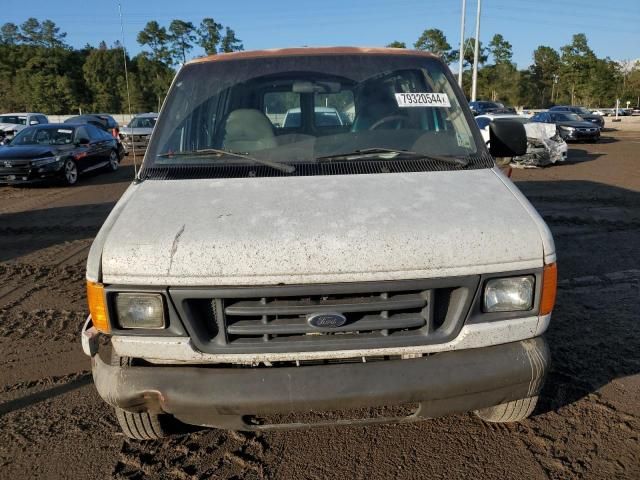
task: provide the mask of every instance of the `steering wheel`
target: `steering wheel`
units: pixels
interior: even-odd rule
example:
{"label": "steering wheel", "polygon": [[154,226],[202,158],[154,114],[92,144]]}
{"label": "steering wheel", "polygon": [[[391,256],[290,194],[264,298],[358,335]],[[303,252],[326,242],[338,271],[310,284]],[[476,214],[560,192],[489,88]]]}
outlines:
{"label": "steering wheel", "polygon": [[406,116],[397,114],[396,115],[392,115],[386,116],[376,122],[370,126],[368,130],[371,131],[376,129],[380,126],[386,123],[399,120],[403,122],[403,123],[407,121],[408,119]]}

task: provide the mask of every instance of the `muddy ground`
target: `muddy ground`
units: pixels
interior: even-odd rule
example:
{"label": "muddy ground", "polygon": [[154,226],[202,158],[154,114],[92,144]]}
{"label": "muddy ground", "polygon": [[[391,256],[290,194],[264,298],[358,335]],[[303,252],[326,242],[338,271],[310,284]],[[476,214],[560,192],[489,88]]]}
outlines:
{"label": "muddy ground", "polygon": [[127,441],[119,432],[112,411],[99,399],[92,384],[89,361],[80,350],[79,331],[86,314],[83,267],[91,240],[132,176],[133,168],[128,160],[119,172],[86,178],[75,188],[50,187],[24,188],[0,187],[0,478],[288,478],[362,478],[476,478],[491,479],[640,478],[640,127],[608,131],[600,144],[572,146],[568,164],[539,170],[516,170],[514,179],[546,219],[554,233],[558,252],[560,283],[558,302],[548,334],[554,362],[535,416],[519,425],[488,425],[466,414],[411,425],[331,428],[261,434],[205,431],[157,442]]}

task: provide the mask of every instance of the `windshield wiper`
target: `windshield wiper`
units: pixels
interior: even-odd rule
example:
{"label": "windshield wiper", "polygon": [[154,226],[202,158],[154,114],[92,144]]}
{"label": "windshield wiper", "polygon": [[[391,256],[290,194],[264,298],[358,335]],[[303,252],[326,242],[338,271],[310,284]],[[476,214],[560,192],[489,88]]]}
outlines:
{"label": "windshield wiper", "polygon": [[343,161],[347,161],[369,159],[380,159],[384,160],[405,159],[426,159],[440,162],[455,166],[464,167],[468,165],[468,160],[452,156],[444,156],[415,152],[407,150],[384,148],[368,148],[366,149],[360,149],[353,152],[317,157],[316,161],[320,162]]}
{"label": "windshield wiper", "polygon": [[209,149],[204,149],[188,151],[170,152],[158,154],[158,157],[168,158],[180,156],[203,157],[221,158],[225,156],[231,156],[267,166],[287,173],[291,173],[295,172],[295,167],[291,165],[288,165],[272,161],[253,157],[247,155],[225,150],[208,148]]}

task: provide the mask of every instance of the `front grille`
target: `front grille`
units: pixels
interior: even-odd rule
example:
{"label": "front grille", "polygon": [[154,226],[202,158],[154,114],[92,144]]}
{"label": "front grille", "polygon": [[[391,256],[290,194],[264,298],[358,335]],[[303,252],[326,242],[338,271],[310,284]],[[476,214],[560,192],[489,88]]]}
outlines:
{"label": "front grille", "polygon": [[29,175],[31,169],[29,160],[0,160],[0,176],[12,175],[21,176],[25,176]]}
{"label": "front grille", "polygon": [[[214,353],[291,352],[351,349],[364,349],[418,345],[448,341],[459,331],[467,312],[478,281],[475,276],[446,280],[383,282],[352,284],[207,290],[169,289],[185,325],[197,347],[203,351]],[[344,324],[331,327],[315,327],[309,320],[310,315],[337,313],[346,320]]]}

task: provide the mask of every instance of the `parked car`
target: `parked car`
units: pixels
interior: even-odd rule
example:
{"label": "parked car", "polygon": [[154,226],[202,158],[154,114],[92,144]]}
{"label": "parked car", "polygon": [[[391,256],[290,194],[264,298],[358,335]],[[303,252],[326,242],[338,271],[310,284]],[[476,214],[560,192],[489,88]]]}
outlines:
{"label": "parked car", "polygon": [[574,113],[578,115],[584,120],[592,123],[596,125],[601,129],[604,128],[604,120],[603,116],[594,113],[587,109],[583,107],[577,106],[554,106],[549,109],[549,112],[569,112]]}
{"label": "parked car", "polygon": [[121,160],[126,154],[126,150],[120,138],[119,134],[120,130],[118,122],[110,115],[106,114],[84,114],[66,119],[64,123],[70,123],[81,124],[85,123],[93,125],[111,134],[118,144],[118,155]]}
{"label": "parked car", "polygon": [[[314,109],[314,119],[316,127],[330,127],[334,126],[339,127],[345,124],[337,109],[330,107],[320,107],[316,106]],[[283,128],[296,128],[300,126],[301,122],[301,108],[294,108],[288,110],[285,115],[283,122]]]}
{"label": "parked car", "polygon": [[558,132],[565,141],[588,141],[597,142],[600,138],[600,128],[589,122],[582,119],[579,115],[568,112],[561,112],[549,111],[547,112],[541,112],[535,115],[531,119],[532,122],[537,122],[553,124],[557,127]]}
{"label": "parked car", "polygon": [[606,117],[610,115],[611,113],[611,109],[602,108],[598,108],[594,110],[591,113],[595,115],[599,115],[602,117]]}
{"label": "parked car", "polygon": [[158,117],[158,113],[146,113],[137,115],[131,119],[128,125],[120,129],[119,136],[125,149],[126,156],[134,149],[143,154],[147,147]]}
{"label": "parked car", "polygon": [[516,113],[515,109],[510,107],[505,107],[505,105],[499,102],[485,101],[474,101],[469,103],[471,109],[474,115],[480,115],[490,113]]}
{"label": "parked car", "polygon": [[102,168],[109,171],[118,170],[119,160],[117,153],[117,142],[111,135],[90,124],[80,124],[62,123],[60,124],[48,124],[29,127],[19,132],[8,145],[0,146],[0,183],[18,184],[31,183],[59,179],[70,185],[77,183],[79,175]]}
{"label": "parked car", "polygon": [[39,113],[9,113],[0,115],[0,145],[11,139],[20,131],[29,126],[49,123],[48,117],[46,115]]}
{"label": "parked car", "polygon": [[629,114],[627,110],[628,109],[621,108],[615,109],[617,108],[613,108],[612,110],[611,108],[611,116],[620,116],[628,116]]}
{"label": "parked car", "polygon": [[[394,406],[390,421],[409,421],[471,410],[488,422],[522,421],[533,411],[548,368],[549,354],[543,335],[549,323],[556,290],[556,256],[552,236],[542,218],[513,183],[498,172],[492,157],[521,156],[526,150],[525,130],[520,122],[495,122],[491,127],[491,148],[487,149],[464,96],[445,63],[429,52],[374,48],[301,48],[224,54],[196,60],[182,66],[167,96],[138,178],[122,196],[94,241],[87,261],[87,287],[90,316],[82,330],[83,350],[92,357],[93,380],[100,396],[113,407],[124,435],[141,440],[170,434],[176,422],[229,429],[256,430],[299,426],[306,411]],[[351,126],[317,129],[313,105],[332,96],[353,103],[355,118]],[[280,93],[301,106],[300,125],[276,130],[266,113],[264,96]]]}
{"label": "parked car", "polygon": [[510,163],[514,166],[523,166],[527,167],[544,166],[567,160],[568,148],[567,144],[558,133],[554,125],[531,122],[529,117],[521,115],[505,114],[488,114],[475,117],[476,122],[486,143],[490,145],[490,126],[492,122],[498,122],[506,120],[511,121],[517,121],[523,123],[527,137],[527,151],[524,155],[512,158]]}

